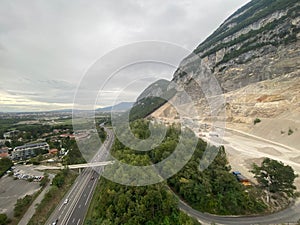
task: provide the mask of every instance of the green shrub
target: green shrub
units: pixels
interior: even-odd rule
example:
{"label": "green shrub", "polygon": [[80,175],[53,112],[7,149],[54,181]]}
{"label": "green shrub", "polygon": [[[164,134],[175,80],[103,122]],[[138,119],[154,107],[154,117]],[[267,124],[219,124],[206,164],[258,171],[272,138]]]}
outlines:
{"label": "green shrub", "polygon": [[4,225],[9,224],[10,221],[6,214],[1,213],[0,216],[0,225]]}
{"label": "green shrub", "polygon": [[253,123],[254,123],[254,125],[261,122],[262,121],[258,118],[256,118]]}
{"label": "green shrub", "polygon": [[288,135],[292,135],[294,131],[290,128],[289,127],[288,134]]}
{"label": "green shrub", "polygon": [[12,166],[13,166],[13,165],[12,161],[8,158],[4,158],[0,159],[0,177],[2,177],[8,169]]}
{"label": "green shrub", "polygon": [[15,203],[14,214],[15,217],[19,217],[24,214],[28,207],[32,202],[33,200],[33,196],[31,195],[26,195],[24,198],[18,199],[16,205]]}

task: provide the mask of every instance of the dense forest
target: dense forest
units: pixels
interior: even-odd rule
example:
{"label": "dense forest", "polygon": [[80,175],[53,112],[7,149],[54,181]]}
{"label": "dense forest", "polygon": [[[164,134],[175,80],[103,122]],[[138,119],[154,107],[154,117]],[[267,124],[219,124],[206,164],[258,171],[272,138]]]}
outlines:
{"label": "dense forest", "polygon": [[85,222],[86,225],[133,225],[137,224],[154,225],[160,224],[163,225],[177,224],[194,225],[199,224],[197,221],[180,212],[177,206],[178,201],[172,193],[166,189],[164,183],[157,184],[149,186],[139,187],[125,186],[109,181],[102,177],[97,187],[93,201],[91,205],[90,211]]}
{"label": "dense forest", "polygon": [[[174,195],[167,187],[166,182],[140,187],[121,185],[108,180],[102,177],[97,187],[96,193],[92,202],[85,224],[97,224],[114,225],[123,224],[127,225],[142,224],[152,225],[157,224],[182,224],[193,225],[199,224],[197,221],[189,217],[178,209],[178,199]],[[111,153],[119,160],[134,165],[143,165],[152,164],[151,159],[147,153],[139,152],[134,151],[125,146],[118,140],[116,140],[112,148]],[[137,120],[131,124],[131,127],[135,136],[144,139],[150,136],[150,132],[147,128],[149,124],[143,120]]]}
{"label": "dense forest", "polygon": [[[256,188],[246,188],[236,180],[236,178],[231,174],[224,148],[220,148],[217,156],[208,169],[201,172],[199,169],[199,162],[206,147],[206,142],[199,140],[194,153],[192,157],[186,165],[175,175],[167,180],[157,184],[141,187],[127,186],[115,183],[102,178],[98,187],[97,193],[90,208],[86,224],[194,224],[198,223],[179,211],[177,195],[183,199],[196,209],[205,212],[228,215],[231,214],[253,214],[263,212],[267,206],[261,201],[256,199]],[[155,147],[152,151],[145,152],[135,151],[125,146],[117,139],[111,151],[115,158],[123,162],[134,165],[148,165],[162,160],[166,158],[173,152],[179,141],[182,131],[179,126],[174,125],[167,128],[166,136],[160,146]],[[147,128],[150,122],[146,120],[138,120],[131,123],[131,129],[134,135],[139,138],[144,139],[148,138],[151,133]]]}

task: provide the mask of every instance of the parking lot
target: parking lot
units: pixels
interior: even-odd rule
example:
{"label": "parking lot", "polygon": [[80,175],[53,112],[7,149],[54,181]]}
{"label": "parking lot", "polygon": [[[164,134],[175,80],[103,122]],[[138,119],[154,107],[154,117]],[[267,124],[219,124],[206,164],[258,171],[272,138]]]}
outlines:
{"label": "parking lot", "polygon": [[43,172],[37,171],[35,170],[33,166],[29,165],[18,165],[13,167],[14,169],[12,170],[13,174],[13,178],[14,177],[18,179],[30,180],[38,182],[43,178]]}
{"label": "parking lot", "polygon": [[14,206],[17,201],[18,198],[22,198],[26,195],[30,195],[34,193],[40,189],[40,187],[39,182],[29,182],[25,180],[21,179],[14,180],[14,178],[10,176],[5,176],[0,179],[0,213],[6,213],[9,217],[13,217],[13,212]]}
{"label": "parking lot", "polygon": [[0,213],[6,213],[9,217],[13,217],[13,212],[14,206],[18,198],[22,198],[26,195],[30,195],[34,193],[40,189],[40,182],[29,182],[27,179],[31,177],[42,177],[44,173],[34,170],[33,166],[21,165],[16,165],[14,170],[14,176],[10,176],[4,175],[0,180]]}

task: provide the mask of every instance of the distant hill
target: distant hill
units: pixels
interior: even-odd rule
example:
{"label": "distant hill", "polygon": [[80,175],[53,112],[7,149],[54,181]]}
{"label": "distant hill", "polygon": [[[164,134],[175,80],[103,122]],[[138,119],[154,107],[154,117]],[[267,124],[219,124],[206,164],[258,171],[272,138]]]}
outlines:
{"label": "distant hill", "polygon": [[113,106],[103,107],[105,108],[99,108],[95,110],[99,112],[103,112],[120,111],[126,111],[130,109],[133,105],[135,103],[131,102],[122,102]]}

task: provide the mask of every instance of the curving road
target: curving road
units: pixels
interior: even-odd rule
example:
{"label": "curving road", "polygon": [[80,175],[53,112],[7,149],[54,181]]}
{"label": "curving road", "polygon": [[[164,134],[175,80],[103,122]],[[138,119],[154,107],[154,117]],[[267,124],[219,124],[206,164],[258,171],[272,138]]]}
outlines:
{"label": "curving road", "polygon": [[298,200],[295,204],[288,208],[284,210],[277,213],[272,214],[263,216],[219,216],[206,213],[202,213],[192,208],[185,203],[181,200],[179,200],[179,208],[183,211],[195,218],[203,223],[209,223],[207,224],[216,223],[220,224],[241,225],[261,224],[268,225],[272,224],[289,223],[296,223],[300,218],[300,201]]}

